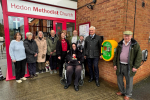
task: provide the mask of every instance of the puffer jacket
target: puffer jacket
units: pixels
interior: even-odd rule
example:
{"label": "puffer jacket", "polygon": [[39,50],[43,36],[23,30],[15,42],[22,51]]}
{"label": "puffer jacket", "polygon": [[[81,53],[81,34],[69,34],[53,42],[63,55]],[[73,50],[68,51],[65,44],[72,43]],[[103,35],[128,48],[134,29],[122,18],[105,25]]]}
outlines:
{"label": "puffer jacket", "polygon": [[38,47],[36,43],[32,38],[31,41],[26,38],[24,41],[24,45],[27,59],[27,63],[35,63],[37,60],[37,56],[35,57],[33,56],[37,53],[38,55]]}

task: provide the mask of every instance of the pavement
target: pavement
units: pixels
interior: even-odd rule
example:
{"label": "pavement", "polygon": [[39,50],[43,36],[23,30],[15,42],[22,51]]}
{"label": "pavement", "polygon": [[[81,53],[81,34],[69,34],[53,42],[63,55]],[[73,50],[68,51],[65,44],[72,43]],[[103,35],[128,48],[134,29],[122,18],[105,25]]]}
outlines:
{"label": "pavement", "polygon": [[[16,81],[15,80],[7,81],[0,81],[0,100],[123,100],[123,96],[118,96],[117,97],[116,92],[118,92],[118,89],[119,88],[110,86],[109,84],[102,80],[100,80],[100,87],[98,87],[96,86],[94,81],[90,83],[88,83],[88,75],[84,80],[84,85],[80,87],[79,86],[79,91],[77,92],[74,90],[73,83],[72,84],[68,89],[64,89],[64,87],[61,83],[60,85],[60,79],[61,79],[58,74],[50,74],[48,71],[47,73],[42,73],[37,75],[39,76],[33,79],[28,78],[25,82],[24,80],[21,84],[16,83]],[[134,85],[133,94],[132,98],[129,100],[150,100],[150,76],[142,81]],[[0,67],[2,68],[2,72],[4,76],[6,76],[7,64],[7,63],[6,59],[0,59]]]}

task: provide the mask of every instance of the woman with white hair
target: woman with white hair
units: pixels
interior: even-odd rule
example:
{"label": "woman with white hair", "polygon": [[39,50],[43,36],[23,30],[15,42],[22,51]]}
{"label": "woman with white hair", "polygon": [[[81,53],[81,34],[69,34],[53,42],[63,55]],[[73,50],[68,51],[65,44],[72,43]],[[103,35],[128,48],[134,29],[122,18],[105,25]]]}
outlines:
{"label": "woman with white hair", "polygon": [[38,67],[40,71],[39,72],[39,73],[44,72],[45,72],[44,67],[45,69],[45,63],[47,48],[47,44],[45,38],[44,40],[43,32],[41,31],[39,31],[36,39],[35,40],[37,44],[38,48],[38,53],[37,57]]}
{"label": "woman with white hair", "polygon": [[27,32],[26,35],[27,38],[24,40],[24,44],[27,60],[29,72],[31,78],[34,78],[34,76],[36,77],[39,75],[35,74],[36,72],[36,64],[38,52],[38,47],[35,41],[32,39],[33,35],[31,32]]}

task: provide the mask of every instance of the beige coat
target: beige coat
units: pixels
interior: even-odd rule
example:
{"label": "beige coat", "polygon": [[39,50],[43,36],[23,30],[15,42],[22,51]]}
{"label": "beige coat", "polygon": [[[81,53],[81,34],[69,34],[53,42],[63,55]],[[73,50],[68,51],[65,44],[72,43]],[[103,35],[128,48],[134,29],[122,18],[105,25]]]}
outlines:
{"label": "beige coat", "polygon": [[[38,48],[38,51],[37,62],[45,62],[47,49],[47,44],[45,39],[43,37],[41,41],[39,38],[36,38],[35,40],[37,44]],[[45,57],[43,59],[42,56],[44,53],[45,55]]]}

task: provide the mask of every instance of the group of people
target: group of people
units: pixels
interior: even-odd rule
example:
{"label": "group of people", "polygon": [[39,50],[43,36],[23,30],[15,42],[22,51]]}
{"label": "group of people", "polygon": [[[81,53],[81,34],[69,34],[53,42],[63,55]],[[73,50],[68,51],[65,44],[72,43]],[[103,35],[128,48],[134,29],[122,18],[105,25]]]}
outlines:
{"label": "group of people", "polygon": [[[22,40],[22,36],[20,33],[16,33],[14,37],[15,40],[12,40],[10,44],[9,51],[12,61],[15,65],[16,73],[16,80],[19,84],[20,83],[27,78],[24,77],[25,73],[25,68],[26,62],[27,62],[30,75],[31,78],[38,76],[36,73],[36,62],[37,62],[40,72],[44,71],[45,66],[46,54],[49,55],[49,59],[50,65],[51,70],[50,73],[57,73],[57,64],[59,64],[59,76],[62,77],[63,64],[66,62],[66,70],[67,82],[64,87],[66,89],[71,85],[72,77],[73,72],[75,72],[74,88],[77,92],[79,90],[79,86],[78,82],[81,76],[82,64],[83,63],[87,62],[89,70],[89,74],[90,78],[89,78],[88,82],[92,82],[94,79],[97,87],[101,86],[100,85],[99,80],[99,69],[98,65],[99,59],[102,59],[101,54],[101,47],[102,41],[100,37],[101,36],[96,35],[96,30],[94,26],[91,26],[89,29],[90,35],[86,37],[85,41],[83,36],[82,35],[78,37],[77,32],[75,29],[73,32],[73,36],[71,37],[67,37],[67,32],[66,30],[62,30],[61,34],[60,32],[60,37],[57,36],[54,30],[51,30],[49,37],[45,39],[42,31],[39,31],[36,40],[32,39],[32,35],[34,35],[30,32],[27,32],[26,35],[27,38],[23,41]],[[125,100],[128,100],[130,96],[131,98],[132,93],[133,81],[133,77],[135,74],[140,65],[141,59],[142,59],[141,55],[141,50],[139,45],[136,40],[133,39],[132,36],[133,33],[130,31],[125,31],[123,36],[123,40],[122,41],[118,43],[118,45],[116,49],[115,56],[113,62],[114,66],[114,70],[116,70],[118,85],[120,92],[117,93],[117,95],[125,95]],[[125,91],[123,80],[123,76],[125,76],[126,80],[126,89]]]}

